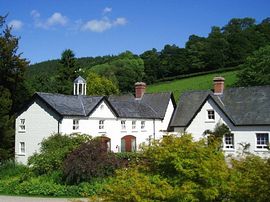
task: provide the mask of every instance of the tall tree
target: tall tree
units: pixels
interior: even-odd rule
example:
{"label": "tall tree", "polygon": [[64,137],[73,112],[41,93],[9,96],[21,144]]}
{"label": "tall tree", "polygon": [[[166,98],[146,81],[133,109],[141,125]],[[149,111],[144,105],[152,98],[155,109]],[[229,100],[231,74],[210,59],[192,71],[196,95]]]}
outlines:
{"label": "tall tree", "polygon": [[28,63],[25,59],[21,58],[21,53],[17,53],[19,39],[11,34],[12,28],[7,26],[5,23],[6,16],[0,16],[0,77],[0,93],[1,91],[0,100],[0,161],[9,158],[13,156],[14,150],[14,116],[15,112],[19,109],[24,101],[29,97],[28,90],[25,85],[24,80],[24,74]]}
{"label": "tall tree", "polygon": [[188,42],[186,44],[187,56],[189,67],[189,73],[194,72],[204,71],[205,69],[206,64],[205,63],[206,40],[204,37],[200,37],[195,35],[191,35],[189,38]]}
{"label": "tall tree", "polygon": [[153,50],[146,51],[142,54],[139,56],[143,59],[144,63],[145,73],[144,80],[148,82],[148,84],[150,84],[154,82],[158,77],[159,72],[159,54],[155,48],[151,49]]}
{"label": "tall tree", "polygon": [[226,63],[227,63],[228,57],[229,45],[227,41],[224,36],[219,27],[212,27],[212,29],[207,39],[206,51],[205,56],[206,64],[206,68],[209,70],[221,68],[224,68]]}
{"label": "tall tree", "polygon": [[255,19],[251,18],[234,18],[229,21],[229,23],[222,28],[224,32],[225,37],[229,44],[229,55],[228,53],[229,58],[227,66],[236,66],[243,63],[247,56],[248,56],[255,50],[262,46],[264,41],[263,37],[260,33],[256,31],[256,28]]}
{"label": "tall tree", "polygon": [[72,87],[73,89],[72,82],[76,79],[77,75],[77,72],[79,69],[78,65],[76,65],[76,60],[75,55],[73,51],[69,49],[67,49],[62,52],[60,62],[61,66],[58,71],[58,84],[57,88],[58,93],[69,94],[72,92]]}

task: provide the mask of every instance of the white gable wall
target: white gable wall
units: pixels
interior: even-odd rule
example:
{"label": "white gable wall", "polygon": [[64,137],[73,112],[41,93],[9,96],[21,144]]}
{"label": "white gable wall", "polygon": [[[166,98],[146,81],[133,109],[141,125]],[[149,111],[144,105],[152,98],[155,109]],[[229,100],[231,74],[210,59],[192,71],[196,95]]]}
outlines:
{"label": "white gable wall", "polygon": [[[241,144],[250,144],[249,151],[250,152],[260,156],[270,156],[270,152],[265,149],[256,149],[256,133],[268,133],[270,137],[270,126],[234,126],[231,122],[225,115],[210,98],[202,107],[198,114],[194,118],[191,123],[186,129],[185,132],[192,134],[195,140],[198,140],[204,137],[203,134],[205,130],[214,130],[217,123],[222,123],[226,124],[234,135],[234,141],[235,149],[224,149],[226,154],[230,154],[237,155],[243,151]],[[213,121],[208,119],[208,115],[207,110],[211,110],[211,109],[215,111],[215,120]],[[182,128],[177,128],[174,130],[179,132]]]}
{"label": "white gable wall", "polygon": [[[52,134],[58,132],[58,118],[55,113],[44,104],[44,103],[37,100],[25,111],[17,117],[15,125],[16,132],[15,137],[15,157],[18,162],[26,164],[28,157],[32,155],[34,152],[38,152],[40,147],[39,143],[45,138],[46,138]],[[21,132],[19,128],[20,119],[25,119],[25,132]],[[20,142],[25,142],[25,154],[20,153]]]}

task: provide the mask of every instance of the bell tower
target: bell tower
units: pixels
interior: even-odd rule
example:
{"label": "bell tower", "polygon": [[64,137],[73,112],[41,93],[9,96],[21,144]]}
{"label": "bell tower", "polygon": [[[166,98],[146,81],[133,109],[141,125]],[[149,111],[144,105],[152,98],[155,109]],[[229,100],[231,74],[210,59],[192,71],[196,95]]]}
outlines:
{"label": "bell tower", "polygon": [[80,76],[78,77],[74,80],[74,84],[73,95],[86,95],[86,83],[85,79],[84,79]]}

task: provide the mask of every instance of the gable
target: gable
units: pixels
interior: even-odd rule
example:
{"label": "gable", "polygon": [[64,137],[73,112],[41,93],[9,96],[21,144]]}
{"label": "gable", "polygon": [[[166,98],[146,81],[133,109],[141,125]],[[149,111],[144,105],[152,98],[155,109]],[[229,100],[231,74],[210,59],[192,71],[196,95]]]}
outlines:
{"label": "gable", "polygon": [[112,118],[116,118],[117,116],[112,108],[109,104],[109,103],[104,100],[100,102],[94,110],[90,113],[89,118],[96,118],[103,119],[101,118],[105,119],[108,118],[108,119]]}
{"label": "gable", "polygon": [[[186,127],[186,130],[189,131],[202,131],[209,130],[207,129],[213,130],[218,123],[224,123],[230,127],[230,128],[234,125],[232,122],[219,106],[213,99],[210,98],[206,100],[202,106],[197,112],[190,122]],[[208,115],[208,111],[214,111],[214,119],[209,119]]]}

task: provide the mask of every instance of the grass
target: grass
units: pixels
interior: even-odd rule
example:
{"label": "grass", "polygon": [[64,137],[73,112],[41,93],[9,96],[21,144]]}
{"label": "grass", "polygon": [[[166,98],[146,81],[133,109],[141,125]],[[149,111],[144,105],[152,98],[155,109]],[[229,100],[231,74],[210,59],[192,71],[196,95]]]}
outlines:
{"label": "grass", "polygon": [[214,73],[205,75],[197,76],[181,79],[154,84],[147,87],[147,92],[151,93],[158,92],[173,92],[176,101],[178,101],[181,94],[186,91],[197,90],[205,90],[212,89],[213,87],[213,78],[216,76],[221,76],[225,78],[225,87],[232,87],[236,80],[236,75],[238,71],[228,71],[230,72],[218,73]]}

